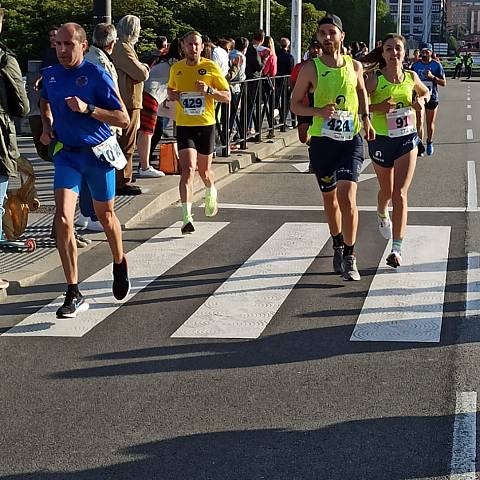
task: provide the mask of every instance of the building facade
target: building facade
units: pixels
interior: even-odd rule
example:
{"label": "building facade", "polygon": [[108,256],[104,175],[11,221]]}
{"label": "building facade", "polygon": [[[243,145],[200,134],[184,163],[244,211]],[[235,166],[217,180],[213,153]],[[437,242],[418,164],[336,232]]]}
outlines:
{"label": "building facade", "polygon": [[444,40],[445,36],[445,23],[446,25],[445,15],[444,0],[401,0],[402,8],[401,14],[399,11],[399,0],[387,0],[393,20],[397,21],[399,13],[401,16],[401,29],[402,33],[407,39],[418,42],[440,42]]}
{"label": "building facade", "polygon": [[447,5],[447,27],[449,31],[458,38],[476,36],[480,35],[480,0],[448,0]]}

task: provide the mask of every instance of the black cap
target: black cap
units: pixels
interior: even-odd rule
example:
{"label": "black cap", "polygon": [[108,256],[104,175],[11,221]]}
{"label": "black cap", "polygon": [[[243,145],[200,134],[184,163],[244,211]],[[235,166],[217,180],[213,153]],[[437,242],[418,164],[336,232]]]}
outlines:
{"label": "black cap", "polygon": [[309,45],[309,49],[312,48],[321,48],[321,45],[319,41],[315,40],[314,40],[312,41],[311,41]]}
{"label": "black cap", "polygon": [[343,32],[343,27],[341,19],[336,15],[334,14],[326,14],[319,22],[319,26],[323,25],[328,24],[336,26],[339,30]]}

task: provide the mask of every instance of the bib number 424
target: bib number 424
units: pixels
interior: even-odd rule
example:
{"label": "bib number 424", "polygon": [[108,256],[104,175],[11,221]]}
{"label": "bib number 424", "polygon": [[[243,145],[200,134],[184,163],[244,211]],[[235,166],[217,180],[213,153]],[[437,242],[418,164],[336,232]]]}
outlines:
{"label": "bib number 424", "polygon": [[343,111],[339,112],[335,112],[332,117],[324,120],[322,131],[322,135],[338,141],[345,141],[352,140],[354,133],[354,115],[350,112]]}
{"label": "bib number 424", "polygon": [[336,119],[332,118],[331,120],[327,122],[327,126],[333,131],[338,132],[350,132],[351,130],[351,126],[349,120]]}

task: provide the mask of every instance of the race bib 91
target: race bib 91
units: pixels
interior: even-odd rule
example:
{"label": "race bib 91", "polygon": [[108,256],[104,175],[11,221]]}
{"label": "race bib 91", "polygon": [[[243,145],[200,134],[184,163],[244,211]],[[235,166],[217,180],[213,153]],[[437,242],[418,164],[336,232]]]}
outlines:
{"label": "race bib 91", "polygon": [[105,161],[118,170],[122,169],[127,165],[127,161],[119,144],[117,140],[116,135],[113,135],[100,144],[92,148],[93,151],[97,158],[102,161]]}
{"label": "race bib 91", "polygon": [[205,95],[199,92],[185,92],[180,94],[180,101],[182,105],[185,115],[200,115],[204,113],[205,109]]}
{"label": "race bib 91", "polygon": [[411,134],[416,132],[416,113],[412,108],[408,107],[406,108],[398,109],[391,112],[386,115],[388,127],[388,136],[391,138],[395,138]]}
{"label": "race bib 91", "polygon": [[336,111],[331,118],[324,119],[322,130],[322,135],[338,141],[348,141],[353,139],[354,135],[354,115],[352,112],[344,111]]}

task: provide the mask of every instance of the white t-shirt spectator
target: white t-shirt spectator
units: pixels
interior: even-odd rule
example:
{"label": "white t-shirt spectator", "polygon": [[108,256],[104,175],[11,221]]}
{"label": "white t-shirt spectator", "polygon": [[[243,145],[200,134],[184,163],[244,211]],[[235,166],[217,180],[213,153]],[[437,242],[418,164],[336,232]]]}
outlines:
{"label": "white t-shirt spectator", "polygon": [[227,51],[221,47],[218,46],[213,49],[212,56],[212,60],[218,64],[224,76],[228,74],[229,68],[229,59]]}

